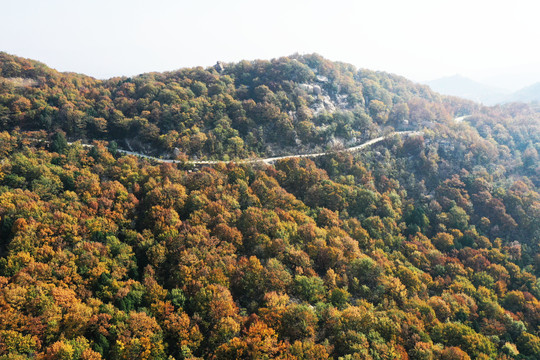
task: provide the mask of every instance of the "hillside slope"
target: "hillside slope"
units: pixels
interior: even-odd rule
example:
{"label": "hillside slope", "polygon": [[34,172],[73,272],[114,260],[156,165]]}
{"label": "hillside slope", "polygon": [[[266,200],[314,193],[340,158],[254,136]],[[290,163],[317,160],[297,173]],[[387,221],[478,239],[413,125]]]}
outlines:
{"label": "hillside slope", "polygon": [[[183,69],[173,75],[187,83],[194,96],[178,103],[164,99],[187,90],[185,86],[169,85],[176,90],[162,91],[170,74],[144,74],[136,79],[112,79],[104,82],[76,74],[59,74],[38,63],[17,59],[2,71],[3,124],[9,131],[0,132],[0,359],[540,359],[540,113],[522,103],[488,108],[453,98],[440,97],[397,76],[353,69],[351,66],[324,61],[318,56],[224,65],[224,69]],[[116,145],[95,140],[92,146],[69,144],[57,129],[65,129],[69,137],[92,135],[91,114],[112,112],[112,118],[102,118],[102,137],[123,141],[114,118],[154,105],[145,123],[135,115],[129,121],[130,136],[138,136],[142,147],[150,125],[161,136],[176,136],[177,130],[164,130],[165,109],[182,105],[191,118],[172,117],[171,126],[184,126],[188,142],[201,140],[201,147],[190,156],[206,156],[218,129],[233,129],[240,140],[262,127],[262,143],[257,145],[268,152],[281,144],[280,122],[286,115],[292,124],[293,133],[301,123],[315,132],[326,119],[331,139],[344,138],[337,125],[365,119],[374,133],[389,131],[388,125],[423,128],[409,136],[384,138],[354,153],[332,152],[316,158],[280,158],[275,164],[224,162],[195,168],[183,157],[180,163],[160,163],[116,151]],[[231,88],[215,93],[210,81],[194,80],[194,74],[210,74]],[[290,144],[288,150],[322,146],[313,141]],[[226,149],[231,138],[213,144],[224,149],[219,156],[239,155]],[[217,104],[239,104],[240,116]],[[219,120],[219,126],[205,128],[197,125]],[[278,118],[267,118],[269,108],[281,115]],[[53,116],[40,127],[50,106]],[[471,114],[455,122],[451,115]],[[154,95],[135,98],[145,89]],[[126,96],[118,97],[110,89],[119,89]],[[132,129],[133,120],[147,125]],[[251,108],[267,110],[252,116]],[[352,100],[338,97],[346,91]],[[264,128],[280,132],[265,135]],[[299,122],[303,107],[308,115]],[[90,122],[69,122],[76,117]]]}
{"label": "hillside slope", "polygon": [[118,78],[102,81],[78,74],[59,73],[40,63],[1,53],[0,58],[0,129],[46,130],[51,133],[62,129],[70,139],[91,140],[95,139],[114,140],[125,150],[137,150],[170,157],[175,152],[198,158],[226,159],[265,155],[269,156],[318,151],[341,145],[350,146],[377,136],[388,126],[404,129],[415,129],[427,123],[447,121],[457,112],[470,113],[475,104],[463,102],[457,104],[447,101],[427,88],[395,75],[356,69],[351,65],[330,62],[317,55],[294,56],[265,61],[245,61],[235,64],[220,64],[210,68],[193,68],[164,73],[150,73],[128,78]]}

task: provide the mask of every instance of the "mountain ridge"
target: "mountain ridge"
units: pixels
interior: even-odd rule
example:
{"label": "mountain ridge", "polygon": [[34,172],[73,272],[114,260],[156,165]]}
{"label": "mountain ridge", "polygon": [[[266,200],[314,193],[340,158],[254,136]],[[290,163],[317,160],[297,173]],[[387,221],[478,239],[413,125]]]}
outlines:
{"label": "mountain ridge", "polygon": [[[57,72],[38,62],[4,54],[0,55],[0,76],[4,85],[0,90],[0,129],[20,128],[29,130],[64,131],[70,139],[99,139],[118,142],[123,148],[167,156],[177,152],[199,158],[227,159],[262,155],[273,156],[295,152],[317,152],[337,145],[350,146],[381,134],[384,128],[390,126],[400,129],[414,128],[420,122],[449,121],[455,112],[468,113],[477,106],[462,100],[458,107],[426,87],[396,75],[356,68],[352,65],[329,61],[316,54],[285,57],[269,60],[244,61],[205,68],[186,68],[164,73],[147,73],[132,77],[121,77],[99,80],[79,74]],[[33,86],[21,86],[21,81],[33,81]]]}

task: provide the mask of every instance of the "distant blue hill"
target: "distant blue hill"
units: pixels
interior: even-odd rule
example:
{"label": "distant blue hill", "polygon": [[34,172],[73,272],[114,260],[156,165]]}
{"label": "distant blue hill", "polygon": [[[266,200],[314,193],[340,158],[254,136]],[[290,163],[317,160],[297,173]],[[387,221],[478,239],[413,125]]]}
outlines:
{"label": "distant blue hill", "polygon": [[493,105],[505,101],[506,97],[511,93],[509,91],[484,84],[459,75],[455,75],[453,76],[445,77],[426,82],[433,90],[442,94],[447,95],[456,96],[482,103],[486,105]]}
{"label": "distant blue hill", "polygon": [[505,102],[540,102],[540,82],[536,83],[526,87],[513,93],[506,97]]}

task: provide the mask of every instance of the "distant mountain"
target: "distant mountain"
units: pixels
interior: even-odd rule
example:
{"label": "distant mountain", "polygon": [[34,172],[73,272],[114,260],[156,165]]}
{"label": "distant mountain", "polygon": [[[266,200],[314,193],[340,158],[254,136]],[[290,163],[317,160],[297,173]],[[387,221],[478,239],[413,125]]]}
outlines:
{"label": "distant mountain", "polygon": [[493,105],[503,101],[509,93],[508,91],[478,82],[460,75],[455,75],[453,76],[445,77],[426,82],[433,90],[445,95],[449,95],[456,96],[468,99],[488,105]]}
{"label": "distant mountain", "polygon": [[515,92],[505,98],[505,102],[540,102],[540,82],[538,82],[533,84]]}
{"label": "distant mountain", "polygon": [[456,96],[482,103],[486,105],[491,105],[515,102],[522,102],[526,103],[533,102],[540,102],[540,82],[538,82],[514,92],[492,86],[478,82],[460,75],[445,77],[426,82],[424,83],[432,88],[431,89],[444,95]]}

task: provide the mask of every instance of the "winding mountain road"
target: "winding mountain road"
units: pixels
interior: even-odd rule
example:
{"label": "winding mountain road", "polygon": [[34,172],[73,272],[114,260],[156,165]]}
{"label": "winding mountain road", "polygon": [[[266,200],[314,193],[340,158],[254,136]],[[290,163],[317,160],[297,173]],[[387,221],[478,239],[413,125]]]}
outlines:
{"label": "winding mountain road", "polygon": [[[169,159],[163,159],[135,152],[119,149],[117,151],[123,154],[136,156],[136,157],[148,159],[160,163],[184,163],[194,165],[214,165],[220,163],[226,163],[230,162],[238,164],[264,163],[269,164],[279,160],[291,158],[313,158],[323,156],[335,152],[335,151],[331,151],[315,153],[290,155],[276,157],[249,159],[242,159],[234,161],[212,160],[192,160],[185,162],[179,160]],[[422,135],[424,131],[396,131],[384,136],[382,136],[369,140],[362,144],[336,151],[338,152],[354,152],[363,149],[393,136],[409,136]],[[473,115],[466,115],[454,118],[454,121],[459,123]],[[84,147],[91,147],[94,145],[86,144],[80,144]],[[73,144],[71,141],[67,144]]]}
{"label": "winding mountain road", "polygon": [[454,118],[454,121],[458,123],[463,121],[472,116],[473,115],[466,115],[462,116]]}
{"label": "winding mountain road", "polygon": [[[234,161],[212,160],[203,160],[199,161],[195,160],[184,162],[193,165],[214,165],[220,163],[225,163],[232,162],[238,164],[262,163],[269,164],[279,160],[291,158],[313,158],[328,155],[334,151],[327,151],[318,153],[302,154],[290,155],[275,157],[252,159],[243,159]],[[409,136],[422,135],[423,131],[397,131],[389,134],[385,136],[381,136],[370,140],[364,143],[338,151],[339,152],[354,152],[384,140],[393,136]],[[118,152],[128,155],[131,155],[155,161],[161,163],[181,163],[182,161],[171,159],[162,159],[140,153],[119,149]]]}

